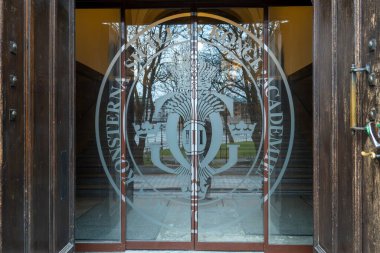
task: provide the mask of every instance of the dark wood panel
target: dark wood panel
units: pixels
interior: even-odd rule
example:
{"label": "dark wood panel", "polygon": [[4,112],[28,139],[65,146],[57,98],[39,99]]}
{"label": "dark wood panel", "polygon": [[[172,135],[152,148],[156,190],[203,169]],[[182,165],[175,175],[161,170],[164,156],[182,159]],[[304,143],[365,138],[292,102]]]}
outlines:
{"label": "dark wood panel", "polygon": [[[1,252],[58,252],[70,242],[73,244],[73,150],[74,106],[73,97],[70,92],[74,91],[73,68],[74,59],[73,52],[74,39],[73,28],[73,1],[60,1],[61,5],[55,1],[45,0],[11,1],[0,1],[0,17],[7,22],[1,26],[1,69],[2,107],[4,111],[1,123],[2,129],[2,149],[3,153],[1,176],[2,193],[1,204]],[[11,40],[17,42],[17,52],[11,53],[8,46]],[[13,88],[10,84],[9,75],[15,74],[18,80]],[[10,122],[9,109],[17,110],[17,118]],[[69,14],[60,16],[60,11]],[[56,29],[59,23],[62,29]],[[65,143],[58,143],[58,139]]]}
{"label": "dark wood panel", "polygon": [[[26,133],[31,133],[26,146],[27,153],[30,157],[30,172],[27,177],[29,193],[28,198],[29,207],[26,219],[30,219],[28,227],[29,232],[27,250],[31,252],[57,252],[66,246],[68,242],[73,243],[72,224],[73,209],[72,208],[73,196],[70,190],[73,186],[72,169],[73,154],[69,145],[73,144],[73,138],[70,138],[70,124],[74,122],[70,105],[69,91],[73,90],[74,83],[71,79],[73,57],[68,50],[72,45],[69,32],[70,28],[69,20],[70,16],[60,16],[58,12],[73,12],[65,6],[60,6],[56,1],[44,0],[30,1],[27,17],[30,14],[30,32],[24,34],[25,41],[29,43],[30,53],[25,60],[30,63],[30,80],[27,81],[30,92],[25,103],[28,112]],[[69,4],[69,0],[64,3]]]}
{"label": "dark wood panel", "polygon": [[[18,0],[12,1],[0,1],[0,17],[1,33],[0,37],[1,43],[1,83],[2,107],[3,111],[2,116],[2,138],[1,191],[1,237],[0,252],[21,252],[24,250],[25,240],[24,204],[25,200],[24,189],[24,177],[25,173],[24,168],[24,146],[25,140],[24,129],[24,109],[23,105],[24,95],[24,51],[23,47],[24,19],[24,1]],[[9,76],[12,74],[16,75],[18,80],[15,87],[10,87]],[[18,112],[15,121],[9,121],[9,109],[14,109]],[[11,53],[9,49],[9,41],[13,41],[17,43],[17,53]]]}
{"label": "dark wood panel", "polygon": [[332,35],[331,30],[332,24],[331,5],[331,1],[314,1],[314,59],[313,63],[314,69],[314,160],[314,224],[315,244],[320,246],[328,252],[332,252],[332,222],[333,218],[332,214],[333,210],[332,201],[333,179],[331,135],[332,117],[332,61],[331,57],[332,53]]}
{"label": "dark wood panel", "polygon": [[[367,0],[363,2],[361,16],[361,26],[362,34],[360,49],[361,54],[359,58],[360,64],[364,65],[368,63],[372,65],[372,71],[377,75],[377,80],[374,87],[368,87],[367,75],[360,75],[361,85],[364,97],[363,120],[364,122],[368,116],[368,113],[372,107],[376,108],[378,113],[376,117],[378,123],[380,120],[380,47],[380,2],[377,0]],[[362,186],[363,191],[361,196],[363,209],[362,210],[363,219],[362,220],[362,234],[363,242],[361,252],[369,253],[376,252],[380,252],[380,166],[378,161],[374,161],[368,158],[363,158],[362,179]],[[367,136],[364,141],[363,149],[367,151],[374,148]],[[375,39],[377,43],[377,48],[373,51],[368,50],[368,44],[371,39]]]}
{"label": "dark wood panel", "polygon": [[[373,150],[373,145],[365,134],[359,131],[353,133],[350,128],[349,121],[351,113],[355,113],[358,118],[357,126],[363,126],[367,123],[370,109],[375,106],[380,112],[380,91],[378,86],[371,87],[368,83],[367,74],[357,73],[358,89],[357,108],[355,112],[350,112],[349,92],[351,77],[350,71],[351,64],[361,67],[368,63],[373,66],[373,70],[379,79],[380,68],[378,48],[371,53],[368,48],[369,39],[375,38],[379,44],[379,24],[380,5],[379,1],[366,0],[361,2],[337,0],[327,1],[317,1],[315,7],[315,93],[316,115],[314,125],[318,130],[318,135],[314,137],[315,145],[315,182],[319,188],[315,192],[315,244],[317,252],[380,252],[380,221],[379,217],[380,209],[380,194],[379,190],[380,182],[379,163],[366,158],[361,158],[360,150]],[[327,149],[331,156],[324,156]],[[326,131],[330,136],[322,134]],[[324,34],[323,38],[317,34]],[[326,65],[318,67],[321,63]]]}
{"label": "dark wood panel", "polygon": [[74,155],[74,129],[75,99],[74,92],[75,88],[74,73],[74,19],[74,2],[66,0],[56,0],[56,12],[54,17],[56,20],[56,26],[55,33],[56,39],[54,63],[55,79],[55,97],[54,114],[56,121],[55,129],[56,135],[54,140],[56,145],[55,156],[56,157],[53,175],[53,184],[55,190],[53,196],[54,210],[53,208],[54,244],[55,252],[62,250],[68,244],[74,244],[73,231],[74,201],[73,203],[74,177],[74,170],[75,166]]}
{"label": "dark wood panel", "polygon": [[[31,117],[29,130],[31,134],[30,143],[29,142],[32,162],[30,170],[29,186],[30,192],[29,206],[30,220],[29,228],[30,232],[30,242],[29,251],[36,252],[49,249],[49,239],[50,227],[49,221],[50,211],[50,165],[49,160],[50,148],[49,127],[50,123],[49,106],[50,98],[49,94],[50,72],[50,52],[49,47],[50,17],[49,13],[50,5],[50,1],[46,0],[34,1],[33,10],[30,9],[32,30],[30,36],[30,47],[33,53],[30,60],[31,64],[30,74],[31,76],[30,81],[31,99],[28,107]],[[32,152],[32,150],[38,150],[38,152]]]}
{"label": "dark wood panel", "polygon": [[336,49],[335,53],[336,74],[334,78],[334,83],[336,86],[336,120],[333,125],[336,125],[336,155],[337,177],[337,194],[336,198],[337,202],[335,213],[338,226],[334,239],[337,240],[334,249],[338,252],[353,252],[354,244],[358,241],[353,236],[354,232],[353,221],[353,212],[354,208],[353,203],[353,175],[355,162],[352,158],[353,154],[353,145],[352,132],[350,128],[350,86],[351,76],[349,72],[351,66],[354,61],[354,53],[355,43],[353,34],[355,34],[354,15],[354,1],[337,0],[335,4],[336,13],[335,17],[336,27],[336,35],[334,43]]}

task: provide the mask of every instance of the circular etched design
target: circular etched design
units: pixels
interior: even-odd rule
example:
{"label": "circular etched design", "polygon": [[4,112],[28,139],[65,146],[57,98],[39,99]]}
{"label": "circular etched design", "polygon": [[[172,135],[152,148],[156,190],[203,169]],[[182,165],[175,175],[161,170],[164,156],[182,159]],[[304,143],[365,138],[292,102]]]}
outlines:
{"label": "circular etched design", "polygon": [[[186,57],[178,57],[171,61],[166,62],[167,72],[175,80],[177,85],[169,92],[165,92],[155,99],[153,117],[159,118],[159,114],[166,115],[166,122],[158,122],[148,121],[138,124],[133,123],[135,133],[134,138],[130,138],[126,130],[128,123],[127,111],[134,93],[129,92],[125,101],[121,96],[122,92],[134,90],[142,73],[134,71],[136,76],[132,82],[128,79],[116,78],[114,83],[109,89],[106,118],[106,132],[108,149],[112,157],[112,168],[105,161],[100,135],[99,119],[104,91],[113,69],[117,67],[117,63],[131,47],[140,36],[159,25],[173,19],[189,17],[188,13],[175,15],[162,19],[143,29],[125,45],[121,47],[111,62],[102,82],[97,102],[95,123],[97,147],[104,170],[112,186],[122,199],[133,205],[127,196],[122,196],[120,188],[111,174],[112,170],[126,174],[126,178],[121,180],[127,184],[132,174],[129,163],[121,151],[120,145],[126,143],[129,160],[133,165],[134,171],[144,178],[144,174],[135,159],[131,143],[146,138],[150,135],[156,135],[160,132],[161,140],[164,132],[166,138],[167,146],[177,163],[177,167],[165,165],[160,158],[160,151],[163,143],[150,143],[151,160],[156,167],[166,173],[177,176],[179,180],[185,179],[192,174],[189,155],[194,151],[191,144],[192,131],[196,129],[196,154],[201,155],[198,166],[199,197],[204,197],[209,186],[207,182],[210,177],[216,176],[232,168],[238,163],[239,141],[243,135],[251,137],[258,123],[240,121],[226,125],[222,113],[232,118],[235,116],[234,107],[234,99],[213,89],[211,84],[213,79],[218,75],[218,70],[208,62],[207,58],[199,56],[195,74],[199,77],[196,97],[192,96],[194,90],[191,86],[191,67],[190,56]],[[256,93],[261,115],[261,137],[255,142],[256,146],[255,154],[250,160],[250,168],[240,184],[246,183],[248,176],[255,174],[266,175],[265,170],[270,174],[280,156],[283,132],[283,123],[284,119],[279,86],[270,84],[276,79],[264,77],[268,74],[264,73],[259,81],[250,73],[260,71],[257,67],[262,60],[261,56],[252,54],[254,47],[266,52],[278,72],[288,99],[289,117],[290,126],[288,144],[280,170],[275,181],[271,186],[269,195],[276,189],[284,174],[291,154],[294,136],[294,112],[292,99],[288,83],[280,64],[268,47],[259,39],[243,26],[232,21],[219,16],[199,12],[198,16],[210,18],[224,22],[240,31],[252,40],[255,45],[245,45],[222,27],[214,25],[206,29],[209,35],[199,38],[203,48],[213,48],[231,59],[245,71],[252,86]],[[125,61],[125,66],[137,70],[144,69],[164,53],[169,50],[180,49],[185,56],[191,43],[190,38],[185,38],[174,43],[169,43],[175,36],[168,31],[166,39],[160,41],[162,47],[159,51],[149,55],[139,55],[137,49],[133,55],[133,61]],[[229,132],[234,141],[228,145],[228,162],[216,168],[213,163],[222,145],[223,131]],[[192,125],[192,113],[194,98],[196,103],[198,122]],[[183,182],[182,191],[187,192],[191,191],[190,182]],[[268,150],[264,150],[264,139],[265,135],[270,140]],[[185,122],[180,135],[176,134],[180,122]],[[229,50],[241,46],[240,55]],[[207,136],[206,122],[209,122],[211,137]],[[240,74],[235,70],[230,72],[232,77]],[[185,153],[181,152],[180,136]],[[266,95],[267,106],[264,106],[263,99]],[[229,191],[234,193],[239,185]],[[152,186],[155,192],[161,192]],[[144,182],[149,184],[148,179]],[[269,197],[264,195],[265,200]],[[128,83],[129,87],[124,86]]]}

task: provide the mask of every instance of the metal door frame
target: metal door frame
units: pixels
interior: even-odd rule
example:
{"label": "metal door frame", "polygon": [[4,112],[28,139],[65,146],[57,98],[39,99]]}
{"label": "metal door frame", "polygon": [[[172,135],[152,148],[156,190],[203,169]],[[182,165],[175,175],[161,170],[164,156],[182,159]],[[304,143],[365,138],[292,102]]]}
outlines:
{"label": "metal door frame", "polygon": [[[198,199],[196,189],[192,189],[191,202],[192,213],[191,222],[191,242],[175,242],[133,241],[126,241],[126,205],[121,199],[121,242],[117,243],[76,243],[76,251],[117,251],[138,249],[151,250],[203,250],[244,251],[263,251],[266,253],[274,253],[278,252],[287,253],[291,253],[295,252],[302,253],[311,253],[313,248],[312,245],[273,245],[269,244],[269,229],[268,200],[264,202],[264,214],[263,218],[264,228],[264,241],[261,243],[227,242],[198,242],[197,234],[192,232],[197,228],[195,216],[197,212],[198,204],[197,206]],[[128,9],[143,9],[162,8],[190,8],[192,13],[196,13],[198,8],[245,7],[262,7],[264,11],[264,43],[268,45],[268,11],[269,7],[278,6],[310,6],[311,2],[306,0],[288,1],[279,1],[275,0],[263,2],[264,1],[248,1],[242,0],[218,2],[208,2],[196,3],[191,1],[178,3],[174,2],[147,1],[123,2],[117,0],[105,1],[76,0],[76,8],[84,9],[91,8],[120,8],[121,38],[121,43],[125,44],[126,39],[125,32],[125,11]],[[268,180],[268,169],[264,169],[264,196],[268,193],[269,189]],[[268,130],[267,134],[264,138],[264,153],[268,152],[269,142]],[[268,53],[265,51],[263,62],[264,62],[264,70],[267,70],[268,64]],[[196,179],[197,168],[195,166],[192,171],[192,181]],[[191,14],[191,24],[196,23],[196,17]],[[192,163],[196,164],[197,155],[192,155]],[[264,98],[264,105],[267,110],[268,107],[268,100]],[[121,187],[122,195],[126,194],[126,187]],[[122,153],[126,154],[125,145],[122,145]],[[196,50],[196,46],[192,46],[193,50]],[[125,92],[121,96],[124,100]]]}

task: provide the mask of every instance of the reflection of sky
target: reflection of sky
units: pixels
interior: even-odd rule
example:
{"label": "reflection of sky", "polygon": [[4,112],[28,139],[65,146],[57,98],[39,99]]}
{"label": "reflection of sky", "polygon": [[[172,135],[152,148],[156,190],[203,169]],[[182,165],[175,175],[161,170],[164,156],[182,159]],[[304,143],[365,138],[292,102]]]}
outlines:
{"label": "reflection of sky", "polygon": [[[213,25],[199,25],[199,35],[198,50],[199,57],[203,57],[211,61],[220,68],[217,80],[213,83],[212,88],[218,92],[221,92],[232,97],[238,97],[245,98],[245,93],[242,87],[247,84],[244,83],[242,66],[237,63],[232,64],[224,59],[222,59],[221,52],[211,45],[202,42],[202,34],[208,34],[212,31]],[[160,55],[160,64],[157,69],[156,77],[152,86],[152,97],[154,101],[166,94],[175,91],[177,84],[170,75],[168,67],[176,63],[179,57],[185,57],[190,58],[189,41],[189,30],[187,25],[170,25],[165,28],[169,27],[172,32],[172,38],[170,45],[182,42],[182,46],[178,45],[165,48]],[[151,63],[153,59],[151,56],[157,52],[157,48],[147,46],[150,39],[154,41],[158,27],[155,27],[150,30],[145,32],[143,36],[139,36],[138,41],[133,43],[133,47],[145,48],[148,56],[142,62],[149,60]],[[135,76],[138,77],[136,85],[137,91],[141,98],[143,91],[143,81],[146,73],[140,66],[140,70],[135,69]],[[146,26],[128,26],[127,38],[130,40],[135,37],[136,33],[143,30]],[[245,27],[256,26],[258,35],[256,36],[261,37],[262,33],[262,24],[244,24]],[[243,33],[239,37],[244,40],[248,40],[247,34]],[[220,25],[221,29],[228,30],[229,25]],[[254,42],[250,40],[244,42],[249,44]],[[152,66],[148,63],[145,69]],[[189,78],[189,87],[191,80]],[[253,85],[251,82],[247,85]],[[230,58],[227,53],[227,58]]]}

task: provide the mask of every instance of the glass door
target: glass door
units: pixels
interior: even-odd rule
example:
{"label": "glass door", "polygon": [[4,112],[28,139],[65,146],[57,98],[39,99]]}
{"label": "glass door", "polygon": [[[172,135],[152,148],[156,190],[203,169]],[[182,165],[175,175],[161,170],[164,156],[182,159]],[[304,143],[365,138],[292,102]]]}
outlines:
{"label": "glass door", "polygon": [[[126,104],[123,116],[125,123],[125,149],[129,171],[126,180],[126,200],[127,209],[126,232],[127,245],[145,245],[149,242],[159,243],[164,246],[172,243],[189,242],[190,248],[197,248],[213,244],[249,243],[251,247],[255,245],[260,248],[264,240],[264,173],[260,163],[263,159],[264,149],[265,110],[263,96],[265,82],[262,9],[251,9],[255,16],[254,25],[241,25],[223,17],[200,12],[176,14],[155,22],[150,25],[126,25],[127,44],[123,50],[126,76],[124,93]],[[126,14],[133,18],[133,12]]]}
{"label": "glass door", "polygon": [[265,110],[262,97],[264,81],[263,19],[263,9],[250,9],[252,19],[250,25],[239,24],[229,19],[216,15],[203,12],[197,13],[198,22],[197,33],[197,57],[198,75],[196,91],[197,102],[196,127],[198,132],[196,150],[197,160],[196,167],[198,188],[196,192],[198,203],[197,241],[199,247],[207,247],[207,243],[215,243],[226,246],[232,243],[254,243],[259,244],[264,242],[264,200],[264,175],[260,171],[260,162],[263,158],[264,150],[264,136]]}
{"label": "glass door", "polygon": [[[280,16],[290,10],[262,8],[228,8],[199,10],[141,9],[127,10],[118,17],[118,10],[93,11],[90,16],[97,21],[96,29],[109,36],[108,40],[89,40],[78,55],[88,60],[84,63],[100,72],[101,79],[100,86],[96,87],[97,99],[88,99],[92,93],[90,82],[85,82],[90,91],[83,89],[82,96],[87,99],[80,108],[83,114],[94,109],[96,151],[99,156],[96,174],[88,160],[93,156],[87,148],[79,171],[78,184],[78,209],[83,209],[77,216],[76,237],[89,243],[95,240],[109,250],[107,243],[113,242],[116,248],[143,249],[248,250],[264,251],[278,245],[303,245],[306,253],[311,249],[308,245],[312,237],[309,186],[300,175],[306,171],[305,153],[297,155],[308,148],[302,143],[302,134],[296,132],[296,114],[303,117],[301,105],[296,111],[293,106],[307,104],[307,99],[298,98],[294,103],[293,92],[288,81],[289,69],[296,70],[294,52],[291,64],[286,65],[290,49],[283,49],[282,38],[289,38],[288,31],[281,33],[281,25],[294,21],[286,13],[287,20]],[[103,42],[109,54],[89,53],[85,50]],[[89,126],[77,126],[90,137]],[[94,35],[83,28],[83,39]],[[89,69],[84,69],[81,78],[87,80]],[[82,12],[84,22],[91,21]],[[96,186],[88,185],[89,179]],[[91,100],[96,105],[90,108]],[[289,177],[296,174],[296,180]],[[289,251],[298,249],[290,247]]]}
{"label": "glass door", "polygon": [[191,115],[191,76],[192,70],[190,64],[192,56],[190,48],[191,34],[190,23],[190,16],[189,12],[163,18],[148,25],[140,25],[138,19],[141,15],[149,15],[148,11],[140,10],[135,12],[127,12],[126,16],[130,17],[132,24],[126,26],[125,69],[128,76],[124,94],[126,102],[124,117],[125,121],[125,148],[130,174],[126,174],[126,233],[126,240],[132,243],[167,242],[180,242],[187,247],[191,247],[192,213],[192,187],[191,183],[192,173],[192,162],[190,158],[190,129],[188,125]]}

